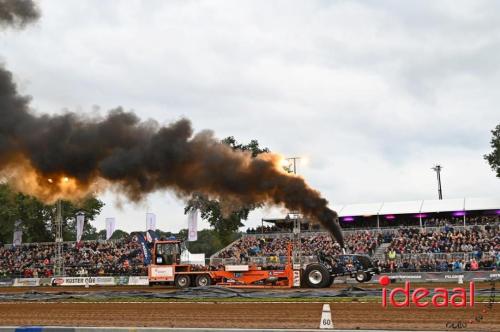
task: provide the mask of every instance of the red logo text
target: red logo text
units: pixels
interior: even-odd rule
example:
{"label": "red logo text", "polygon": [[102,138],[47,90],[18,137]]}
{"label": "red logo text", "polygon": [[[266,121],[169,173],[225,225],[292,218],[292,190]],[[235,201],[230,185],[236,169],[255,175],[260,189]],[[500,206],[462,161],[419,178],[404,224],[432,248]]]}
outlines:
{"label": "red logo text", "polygon": [[[388,299],[390,304],[394,307],[409,307],[411,302],[418,307],[426,307],[430,305],[437,307],[448,307],[450,304],[454,307],[474,307],[474,293],[475,287],[473,281],[469,282],[468,292],[469,294],[467,297],[467,290],[462,287],[453,288],[451,291],[445,288],[440,287],[434,288],[432,297],[428,297],[431,293],[428,288],[420,287],[411,291],[410,282],[406,280],[404,288],[399,287],[389,290],[385,287],[391,282],[387,276],[381,276],[378,282],[383,286],[382,291],[382,307],[387,307]],[[395,300],[397,296],[399,300]]]}

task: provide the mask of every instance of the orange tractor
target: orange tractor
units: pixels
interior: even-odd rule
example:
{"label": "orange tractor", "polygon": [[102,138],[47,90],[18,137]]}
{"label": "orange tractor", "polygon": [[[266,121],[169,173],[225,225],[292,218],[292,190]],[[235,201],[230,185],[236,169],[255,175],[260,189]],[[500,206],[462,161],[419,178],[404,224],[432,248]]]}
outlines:
{"label": "orange tractor", "polygon": [[152,253],[152,264],[149,265],[148,272],[149,281],[150,285],[157,283],[172,283],[178,288],[185,288],[193,286],[199,287],[213,285],[223,285],[227,287],[274,287],[280,287],[285,288],[300,287],[300,267],[293,269],[290,252],[292,247],[289,247],[288,258],[284,268],[280,270],[266,270],[261,267],[254,265],[227,265],[219,267],[201,266],[186,264],[181,262],[181,241],[177,240],[163,240],[154,242]]}
{"label": "orange tractor", "polygon": [[299,287],[320,288],[331,287],[336,277],[350,277],[361,283],[370,281],[375,274],[380,274],[380,270],[367,255],[348,254],[326,256],[321,253],[317,253],[317,262],[305,264],[293,264],[292,259],[292,246],[289,244],[286,262],[281,269],[266,269],[256,264],[211,266],[189,264],[181,262],[182,242],[178,240],[154,241],[152,253],[153,260],[148,269],[148,276],[150,285],[157,283],[173,283],[177,288],[197,287],[213,285],[222,285],[228,287],[245,287],[260,288],[269,287],[286,288]]}

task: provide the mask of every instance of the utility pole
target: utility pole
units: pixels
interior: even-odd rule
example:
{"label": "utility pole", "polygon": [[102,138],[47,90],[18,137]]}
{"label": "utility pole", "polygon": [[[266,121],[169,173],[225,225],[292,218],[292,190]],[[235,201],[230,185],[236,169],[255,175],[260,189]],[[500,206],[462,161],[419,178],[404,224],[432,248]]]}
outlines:
{"label": "utility pole", "polygon": [[[62,208],[61,199],[58,199],[56,204],[55,231],[56,235],[55,238],[56,249],[53,267],[54,276],[64,276],[65,272],[64,266],[63,247],[63,239],[62,226],[63,222],[62,217]],[[50,185],[56,185],[55,180],[51,178],[47,179],[47,180]],[[66,183],[69,181],[68,177],[62,177],[62,183]]]}
{"label": "utility pole", "polygon": [[296,166],[297,160],[299,160],[302,158],[300,157],[290,157],[285,159],[293,164],[293,172],[296,176],[297,173],[297,169]]}
{"label": "utility pole", "polygon": [[56,205],[56,217],[55,221],[56,231],[56,252],[54,264],[54,276],[64,276],[64,265],[63,248],[62,221],[62,213],[61,200],[59,199]]}
{"label": "utility pole", "polygon": [[[292,257],[292,262],[293,266],[298,265],[300,268],[302,265],[302,261],[301,238],[301,225],[302,217],[298,211],[290,211],[288,215],[292,220],[293,224]],[[290,157],[285,159],[289,162],[289,168],[292,163],[293,167],[293,171],[288,170],[289,173],[297,174],[297,160],[302,159],[299,157]]]}
{"label": "utility pole", "polygon": [[437,173],[438,189],[438,196],[439,200],[442,200],[442,192],[441,179],[440,175],[442,168],[442,166],[438,164],[439,165],[435,165],[432,169]]}

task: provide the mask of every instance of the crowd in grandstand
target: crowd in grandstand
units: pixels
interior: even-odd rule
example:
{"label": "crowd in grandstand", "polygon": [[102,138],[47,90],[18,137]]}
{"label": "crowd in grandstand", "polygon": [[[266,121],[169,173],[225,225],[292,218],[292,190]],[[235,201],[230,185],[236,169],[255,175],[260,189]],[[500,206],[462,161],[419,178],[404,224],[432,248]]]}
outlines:
{"label": "crowd in grandstand", "polygon": [[[428,219],[433,228],[407,227],[401,227],[384,230],[360,231],[350,232],[345,237],[347,253],[372,255],[381,243],[387,243],[388,246],[378,263],[383,272],[469,271],[482,270],[500,270],[500,229],[496,217],[469,217],[470,226],[463,227],[463,217],[460,224],[455,218]],[[218,254],[219,258],[233,258],[245,262],[250,257],[269,257],[286,255],[287,244],[291,241],[289,237],[267,237],[265,233],[244,237]],[[323,252],[328,255],[341,253],[340,247],[330,236],[306,233],[302,234],[301,250],[303,256],[313,256],[318,252]]]}
{"label": "crowd in grandstand", "polygon": [[[141,249],[137,243],[127,239],[116,241],[86,241],[79,244],[73,243],[65,243],[63,249],[64,268],[67,276],[83,276],[88,275],[92,276],[109,275],[144,275],[147,270],[143,267]],[[47,244],[32,244],[13,247],[0,247],[0,277],[49,277],[53,275],[54,262],[56,255],[56,247],[54,243]]]}
{"label": "crowd in grandstand", "polygon": [[443,253],[466,252],[474,252],[480,258],[483,252],[492,252],[496,249],[500,249],[500,235],[498,232],[498,226],[493,227],[488,224],[484,227],[473,227],[466,229],[456,229],[452,226],[446,226],[440,229],[429,231],[425,229],[414,228],[398,229],[396,233],[392,236],[392,241],[387,251],[394,249],[398,254],[413,253]]}
{"label": "crowd in grandstand", "polygon": [[[468,217],[467,223],[472,226],[464,227],[455,218],[443,219],[429,219],[426,225],[439,226],[431,228],[403,227],[345,232],[346,253],[373,255],[382,243],[386,244],[377,253],[378,263],[383,272],[424,271],[455,271],[500,270],[500,228],[497,217]],[[132,275],[147,275],[147,270],[143,263],[142,250],[138,244],[131,237],[115,241],[88,241],[78,244],[65,242],[63,252],[65,270],[67,276]],[[0,277],[49,277],[53,275],[53,269],[56,252],[56,244],[30,244],[18,246],[0,246]],[[216,258],[230,258],[243,263],[249,262],[251,257],[260,257],[272,262],[283,262],[288,250],[290,236],[275,226],[266,226],[266,228],[253,230],[217,254]],[[301,244],[302,256],[315,256],[319,251],[329,256],[342,253],[341,246],[325,233],[317,232],[303,232],[301,236]]]}
{"label": "crowd in grandstand", "polygon": [[500,268],[500,231],[498,223],[492,225],[487,223],[482,227],[475,226],[457,229],[452,225],[447,225],[443,228],[430,231],[414,228],[399,229],[392,237],[391,241],[385,252],[385,259],[380,263],[383,270],[388,272],[395,271],[458,271],[491,270]]}
{"label": "crowd in grandstand", "polygon": [[[235,258],[241,261],[247,261],[249,257],[264,256],[264,257],[275,256],[286,256],[290,240],[288,237],[266,238],[260,238],[257,236],[247,236],[240,239],[228,248],[220,252],[217,256],[220,258]],[[348,253],[366,254],[371,255],[380,243],[382,239],[382,234],[378,232],[365,231],[347,235],[344,240]],[[307,256],[313,255],[319,251],[323,252],[328,255],[340,254],[342,250],[340,246],[337,242],[333,241],[331,236],[322,234],[317,235],[301,237],[301,245],[302,255]]]}
{"label": "crowd in grandstand", "polygon": [[447,225],[464,225],[464,221],[466,226],[483,225],[489,223],[495,223],[497,217],[485,215],[479,216],[474,215],[458,216],[443,216],[437,217],[424,215],[421,220],[415,215],[404,215],[402,216],[391,216],[391,220],[381,215],[377,220],[377,216],[363,217],[358,217],[351,221],[346,221],[342,218],[340,218],[340,223],[343,229],[352,229],[373,228],[377,227],[377,223],[381,228],[408,227],[419,227],[421,221],[423,227],[441,227]]}

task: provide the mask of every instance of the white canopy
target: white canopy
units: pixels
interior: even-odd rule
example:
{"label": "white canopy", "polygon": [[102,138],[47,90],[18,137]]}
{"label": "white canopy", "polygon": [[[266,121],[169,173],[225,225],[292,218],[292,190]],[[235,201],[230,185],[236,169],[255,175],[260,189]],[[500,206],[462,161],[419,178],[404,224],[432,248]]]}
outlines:
{"label": "white canopy", "polygon": [[468,211],[495,210],[500,211],[500,198],[453,198],[455,199],[432,200],[423,200],[373,203],[359,204],[333,205],[332,208],[338,213],[340,217],[355,216],[387,215],[396,214],[407,214],[430,213]]}
{"label": "white canopy", "polygon": [[341,216],[366,216],[377,215],[378,211],[379,211],[381,206],[384,203],[369,203],[367,204],[353,204],[345,205],[339,214]]}
{"label": "white canopy", "polygon": [[471,211],[472,210],[500,210],[500,198],[467,198],[465,201],[465,210]]}
{"label": "white canopy", "polygon": [[379,212],[380,215],[399,214],[405,214],[414,213],[414,211],[420,211],[423,201],[401,201],[399,202],[384,202],[382,207]]}

